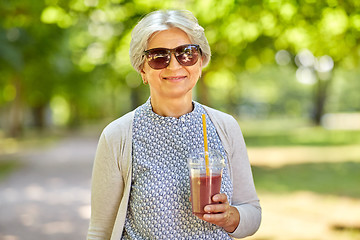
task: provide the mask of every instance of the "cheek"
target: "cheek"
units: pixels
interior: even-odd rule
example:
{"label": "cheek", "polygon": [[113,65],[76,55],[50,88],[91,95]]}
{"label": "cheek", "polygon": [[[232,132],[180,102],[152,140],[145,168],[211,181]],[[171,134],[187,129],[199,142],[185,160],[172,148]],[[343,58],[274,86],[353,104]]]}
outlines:
{"label": "cheek", "polygon": [[146,64],[144,66],[141,75],[142,73],[143,78],[147,78],[145,79],[149,80],[153,74],[154,71]]}
{"label": "cheek", "polygon": [[155,81],[159,81],[160,78],[161,80],[161,71],[157,70],[149,69],[144,69],[144,73],[142,75],[144,80],[144,76],[147,82],[148,81],[149,83],[153,82],[154,83]]}
{"label": "cheek", "polygon": [[197,67],[191,70],[192,77],[197,79],[201,76],[202,70],[202,68],[198,66]]}

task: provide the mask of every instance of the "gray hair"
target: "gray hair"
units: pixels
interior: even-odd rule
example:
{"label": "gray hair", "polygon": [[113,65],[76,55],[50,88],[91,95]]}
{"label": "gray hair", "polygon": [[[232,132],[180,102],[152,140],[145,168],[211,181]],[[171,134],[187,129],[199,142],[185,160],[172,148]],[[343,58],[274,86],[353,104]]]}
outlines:
{"label": "gray hair", "polygon": [[149,13],[141,20],[137,24],[132,31],[131,35],[130,52],[130,60],[132,65],[136,71],[141,72],[145,60],[143,52],[147,49],[149,39],[154,33],[172,28],[173,27],[179,28],[187,34],[192,44],[196,44],[200,46],[203,56],[203,68],[209,63],[211,56],[211,52],[210,47],[204,32],[204,28],[199,25],[197,19],[190,11],[184,10],[160,10]]}

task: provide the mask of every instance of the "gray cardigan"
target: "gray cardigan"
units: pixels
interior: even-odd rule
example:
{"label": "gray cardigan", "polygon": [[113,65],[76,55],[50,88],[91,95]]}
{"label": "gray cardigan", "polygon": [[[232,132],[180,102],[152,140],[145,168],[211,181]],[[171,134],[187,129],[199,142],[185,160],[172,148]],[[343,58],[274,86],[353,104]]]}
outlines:
{"label": "gray cardigan", "polygon": [[[131,186],[132,162],[132,124],[134,115],[134,111],[132,111],[109,124],[103,131],[99,140],[93,168],[91,196],[91,215],[90,224],[87,237],[88,240],[117,240],[121,239],[126,216]],[[240,215],[240,222],[237,228],[234,232],[229,234],[236,238],[243,238],[253,234],[258,230],[261,220],[261,209],[254,185],[251,169],[244,140],[239,125],[233,117],[227,114],[205,106],[203,106],[207,112],[217,131],[224,146],[229,161],[228,167],[233,185],[233,196],[230,202],[232,206],[236,207]]]}

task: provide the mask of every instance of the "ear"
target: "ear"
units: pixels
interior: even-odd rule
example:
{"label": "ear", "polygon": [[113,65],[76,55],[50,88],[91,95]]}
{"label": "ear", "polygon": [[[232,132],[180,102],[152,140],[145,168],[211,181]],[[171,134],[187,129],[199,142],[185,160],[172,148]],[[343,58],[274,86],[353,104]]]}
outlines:
{"label": "ear", "polygon": [[147,84],[148,82],[146,78],[146,74],[144,70],[142,69],[140,73],[144,84]]}
{"label": "ear", "polygon": [[200,67],[202,70],[203,62],[205,57],[203,55],[200,59]]}

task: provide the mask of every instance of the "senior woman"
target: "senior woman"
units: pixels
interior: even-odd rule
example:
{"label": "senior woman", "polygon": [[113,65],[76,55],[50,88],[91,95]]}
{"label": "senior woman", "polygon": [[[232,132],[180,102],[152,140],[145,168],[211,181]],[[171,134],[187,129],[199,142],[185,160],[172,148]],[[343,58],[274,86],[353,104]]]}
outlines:
{"label": "senior woman", "polygon": [[[131,64],[141,75],[144,84],[148,84],[150,91],[150,97],[144,104],[109,124],[103,131],[99,141],[93,169],[92,186],[91,215],[88,239],[218,239],[242,238],[254,234],[260,225],[261,217],[261,209],[255,189],[244,140],[240,129],[234,118],[229,115],[200,104],[192,99],[193,89],[200,77],[202,70],[209,62],[211,55],[210,48],[203,29],[191,13],[184,10],[154,11],[145,17],[133,28],[130,49]],[[205,206],[206,213],[201,217],[194,216],[191,211],[189,174],[186,160],[190,153],[203,146],[203,139],[201,118],[202,114],[206,115],[207,132],[209,148],[219,150],[225,158],[226,167],[224,168],[221,186],[221,193],[213,196],[213,204]]]}

